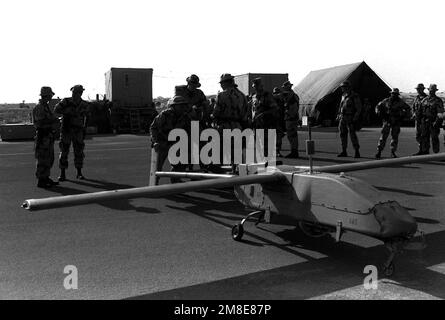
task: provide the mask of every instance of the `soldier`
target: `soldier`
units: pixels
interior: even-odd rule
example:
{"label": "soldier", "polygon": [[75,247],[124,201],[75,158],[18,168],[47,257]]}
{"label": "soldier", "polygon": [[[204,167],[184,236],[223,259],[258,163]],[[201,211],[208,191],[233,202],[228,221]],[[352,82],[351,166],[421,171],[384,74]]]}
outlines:
{"label": "soldier", "polygon": [[234,77],[230,74],[223,74],[220,79],[220,84],[223,91],[218,93],[213,112],[211,116],[214,122],[214,127],[222,134],[222,129],[243,129],[243,125],[248,119],[247,109],[248,111],[247,100],[243,93],[237,88],[234,81]]}
{"label": "soldier", "polygon": [[38,180],[37,186],[40,188],[46,188],[54,185],[58,185],[58,182],[54,182],[50,177],[50,171],[54,162],[54,141],[55,139],[54,135],[58,124],[58,119],[53,113],[49,105],[49,103],[54,95],[50,87],[42,87],[40,93],[41,98],[33,110],[32,114],[33,118],[33,122],[36,130],[35,143],[36,172],[35,174]]}
{"label": "soldier", "polygon": [[416,88],[418,94],[415,99],[412,108],[412,118],[415,120],[416,140],[418,144],[418,152],[413,155],[422,155],[421,146],[421,128],[420,109],[422,100],[427,96],[425,92],[424,93],[425,88],[423,84],[419,83],[416,87],[415,90]]}
{"label": "soldier", "polygon": [[274,98],[269,92],[264,90],[261,78],[257,78],[253,80],[252,86],[256,92],[252,96],[252,102],[251,100],[252,110],[252,119],[253,125],[255,129],[276,129],[277,110],[277,106]]}
{"label": "soldier", "polygon": [[[222,74],[220,78],[220,85],[223,91],[218,93],[212,115],[213,123],[214,128],[220,133],[221,139],[221,148],[223,148],[223,129],[238,129],[242,130],[248,122],[248,108],[246,96],[238,89],[234,81],[234,77],[230,74]],[[216,166],[212,166],[216,173],[218,171]],[[235,167],[232,162],[232,169],[235,170]],[[223,159],[223,155],[221,151],[221,159]],[[232,154],[233,156],[233,149]]]}
{"label": "soldier", "polygon": [[434,153],[438,153],[440,150],[439,139],[440,129],[442,125],[443,119],[443,115],[444,109],[443,102],[440,98],[436,96],[437,88],[437,84],[431,84],[429,87],[429,95],[422,100],[419,113],[420,117],[421,135],[421,154],[429,154],[430,146],[430,139],[431,139],[433,151]]}
{"label": "soldier", "polygon": [[282,140],[285,134],[285,118],[284,99],[282,95],[281,89],[277,87],[276,86],[273,90],[273,97],[277,106],[277,120],[276,118],[277,124],[276,123],[277,133],[277,153],[276,151],[277,157],[282,157],[281,152],[282,144]]}
{"label": "soldier", "polygon": [[85,143],[84,142],[88,111],[88,103],[81,98],[84,90],[83,85],[76,85],[71,88],[72,94],[72,98],[65,98],[55,106],[54,113],[62,115],[61,124],[61,130],[59,146],[60,147],[59,164],[61,171],[59,178],[59,181],[66,181],[66,174],[65,172],[68,167],[68,157],[71,143],[73,144],[74,158],[74,164],[77,171],[77,179],[85,179],[82,173],[83,162],[85,157],[84,152]]}
{"label": "soldier", "polygon": [[358,95],[352,90],[350,81],[345,81],[341,83],[340,87],[342,91],[342,97],[339,108],[337,119],[339,122],[339,128],[342,147],[342,152],[337,157],[347,157],[348,131],[350,136],[351,141],[355,150],[355,158],[360,158],[360,154],[359,149],[360,147],[358,138],[356,134],[356,126],[359,120],[360,113],[362,109],[361,101]]}
{"label": "soldier", "polygon": [[268,151],[268,130],[271,129],[276,130],[277,126],[278,113],[278,109],[274,98],[269,92],[264,89],[261,78],[255,78],[253,82],[252,86],[255,92],[252,96],[250,104],[251,106],[251,110],[252,124],[254,129],[264,129],[264,141],[260,142],[264,148],[265,154],[269,154]]}
{"label": "soldier", "polygon": [[400,97],[399,89],[395,88],[391,92],[391,96],[378,103],[376,107],[376,112],[378,116],[382,118],[383,122],[382,130],[375,157],[377,159],[381,159],[381,154],[385,146],[389,134],[391,133],[391,155],[393,158],[397,158],[396,154],[398,143],[398,139],[400,132],[401,123],[406,115],[409,113],[409,108]]}
{"label": "soldier", "polygon": [[300,122],[299,115],[299,98],[297,94],[292,90],[292,84],[289,80],[283,83],[282,88],[284,101],[285,117],[285,124],[287,136],[291,147],[291,153],[285,157],[288,158],[299,158],[298,143],[298,126]]}
{"label": "soldier", "polygon": [[[156,171],[162,171],[163,165],[168,155],[169,149],[173,143],[173,142],[168,141],[168,136],[171,130],[178,128],[185,129],[186,125],[188,124],[187,113],[189,106],[188,100],[181,96],[174,96],[168,103],[168,108],[163,111],[155,118],[150,127],[152,143],[152,147],[158,155]],[[172,171],[183,171],[185,164],[179,164],[172,167]],[[172,179],[172,183],[178,180]],[[157,178],[156,184],[160,180]]]}
{"label": "soldier", "polygon": [[187,88],[185,98],[189,100],[189,105],[191,108],[192,115],[191,113],[192,120],[199,120],[201,125],[204,126],[204,120],[207,116],[206,111],[207,113],[208,107],[208,102],[206,97],[202,90],[199,89],[201,86],[198,75],[193,74],[186,79],[187,83]]}

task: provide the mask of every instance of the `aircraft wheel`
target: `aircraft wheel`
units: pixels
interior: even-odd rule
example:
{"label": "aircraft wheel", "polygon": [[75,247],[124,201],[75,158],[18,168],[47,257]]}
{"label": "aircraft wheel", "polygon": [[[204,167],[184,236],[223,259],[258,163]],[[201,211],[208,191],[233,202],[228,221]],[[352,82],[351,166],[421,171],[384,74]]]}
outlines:
{"label": "aircraft wheel", "polygon": [[244,229],[242,225],[240,224],[238,224],[232,227],[232,238],[236,241],[240,241],[242,238],[244,233]]}
{"label": "aircraft wheel", "polygon": [[387,267],[386,264],[383,268],[383,272],[385,276],[389,277],[393,275],[395,270],[394,264],[391,262]]}

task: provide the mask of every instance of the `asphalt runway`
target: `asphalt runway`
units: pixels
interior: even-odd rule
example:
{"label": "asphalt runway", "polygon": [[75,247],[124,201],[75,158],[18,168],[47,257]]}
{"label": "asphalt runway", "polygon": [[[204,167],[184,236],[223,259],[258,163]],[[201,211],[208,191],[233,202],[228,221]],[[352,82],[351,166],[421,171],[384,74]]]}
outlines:
{"label": "asphalt runway", "polygon": [[[117,136],[97,136],[86,140],[85,181],[74,180],[75,170],[72,166],[72,152],[67,176],[69,180],[50,190],[37,189],[34,170],[33,142],[0,142],[0,299],[119,299],[126,298],[149,299],[445,299],[445,162],[435,162],[353,172],[352,176],[359,177],[408,208],[426,235],[427,247],[420,251],[406,251],[396,259],[395,274],[390,279],[380,276],[378,290],[366,290],[363,285],[365,265],[380,265],[387,254],[381,242],[362,235],[347,232],[339,244],[328,237],[317,239],[308,238],[292,225],[261,224],[257,227],[249,222],[242,243],[231,240],[230,228],[249,212],[235,198],[231,190],[209,190],[157,199],[120,200],[68,208],[29,212],[19,207],[25,199],[143,186],[148,183],[150,154],[148,136],[121,135]],[[315,166],[358,161],[350,157],[339,159],[335,156],[340,149],[338,133],[332,132],[315,132],[316,148]],[[362,161],[373,159],[380,129],[365,129],[358,133],[361,144]],[[412,128],[402,128],[398,156],[409,155],[417,151]],[[64,267],[74,265],[78,271],[78,290],[66,290],[64,286]],[[287,164],[307,165],[307,159],[283,161]],[[300,132],[300,143],[302,154],[307,133]],[[290,152],[286,139],[283,154]],[[382,156],[389,157],[388,147]],[[58,175],[57,165],[52,177]]]}

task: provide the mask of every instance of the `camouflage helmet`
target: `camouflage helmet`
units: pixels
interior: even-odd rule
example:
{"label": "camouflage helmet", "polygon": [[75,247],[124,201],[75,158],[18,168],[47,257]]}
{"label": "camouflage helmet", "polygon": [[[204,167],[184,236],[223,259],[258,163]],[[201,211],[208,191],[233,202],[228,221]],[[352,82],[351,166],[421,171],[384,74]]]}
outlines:
{"label": "camouflage helmet", "polygon": [[201,85],[199,81],[200,81],[199,77],[197,75],[193,74],[186,78],[187,83],[190,83],[195,85],[199,88]]}
{"label": "camouflage helmet", "polygon": [[282,88],[289,88],[290,86],[290,88],[294,85],[289,81],[287,81],[282,84]]}
{"label": "camouflage helmet", "polygon": [[258,86],[262,84],[262,80],[259,76],[258,78],[253,79],[252,83],[252,87],[254,87]]}
{"label": "camouflage helmet", "polygon": [[351,82],[347,80],[343,81],[340,85],[340,87],[349,87],[350,89],[351,85]]}
{"label": "camouflage helmet", "polygon": [[188,104],[188,102],[184,97],[176,95],[177,96],[175,96],[169,100],[168,105],[168,106],[172,106],[184,104]]}
{"label": "camouflage helmet", "polygon": [[429,89],[428,87],[428,91],[432,92],[430,91],[434,92],[438,91],[437,85],[435,84],[430,84]]}
{"label": "camouflage helmet", "polygon": [[85,90],[83,86],[81,85],[75,85],[70,89],[74,94],[74,92],[78,92],[82,93]]}
{"label": "camouflage helmet", "polygon": [[423,83],[420,83],[414,88],[420,90],[425,90],[426,89]]}
{"label": "camouflage helmet", "polygon": [[51,87],[46,86],[42,86],[40,92],[40,96],[53,96],[54,94],[54,93],[51,88]]}
{"label": "camouflage helmet", "polygon": [[398,88],[393,88],[390,93],[392,95],[400,95],[400,92]]}
{"label": "camouflage helmet", "polygon": [[220,83],[233,80],[234,78],[235,77],[228,73],[224,74],[222,74],[220,78],[220,82],[219,80]]}

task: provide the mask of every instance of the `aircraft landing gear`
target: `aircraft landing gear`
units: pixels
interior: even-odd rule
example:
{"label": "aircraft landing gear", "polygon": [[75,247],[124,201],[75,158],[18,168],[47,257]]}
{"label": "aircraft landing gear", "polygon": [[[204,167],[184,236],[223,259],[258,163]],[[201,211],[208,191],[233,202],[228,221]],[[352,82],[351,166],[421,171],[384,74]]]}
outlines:
{"label": "aircraft landing gear", "polygon": [[388,258],[383,265],[382,270],[385,276],[389,277],[393,275],[395,270],[394,261],[394,257],[395,259],[396,255],[401,253],[403,245],[406,241],[402,240],[390,240],[392,241],[385,242],[385,247],[389,250],[389,254]]}
{"label": "aircraft landing gear", "polygon": [[242,239],[244,232],[244,228],[243,226],[246,221],[250,218],[256,215],[260,215],[255,223],[255,225],[257,225],[261,222],[264,217],[265,213],[262,211],[256,211],[249,214],[238,224],[232,227],[232,237],[235,241],[239,241]]}

